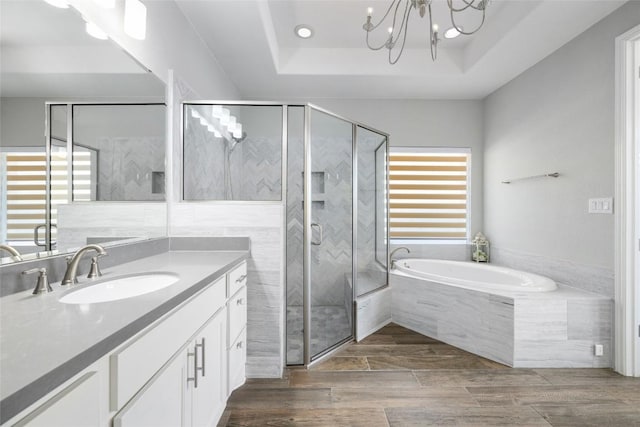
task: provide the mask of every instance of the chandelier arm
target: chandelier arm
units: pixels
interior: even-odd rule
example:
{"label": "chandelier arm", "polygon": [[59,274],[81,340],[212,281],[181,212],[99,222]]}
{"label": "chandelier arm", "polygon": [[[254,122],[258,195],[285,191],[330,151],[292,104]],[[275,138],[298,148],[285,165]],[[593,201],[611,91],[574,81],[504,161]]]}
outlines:
{"label": "chandelier arm", "polygon": [[470,1],[470,2],[466,0],[461,0],[466,6],[459,8],[455,8],[453,5],[453,1],[451,0],[447,0],[447,1],[450,11],[455,12],[462,12],[466,10],[470,7],[475,10],[480,10],[484,11],[486,9],[486,5],[484,1],[479,2],[484,5],[481,7],[475,5],[475,0]]}
{"label": "chandelier arm", "polygon": [[471,35],[475,33],[481,29],[485,21],[485,14],[486,12],[483,8],[482,13],[482,19],[479,25],[472,31],[464,31],[461,26],[457,25],[456,21],[455,23],[454,11],[450,9],[450,12],[451,22],[453,26],[460,34],[465,35]]}
{"label": "chandelier arm", "polygon": [[390,5],[386,12],[379,22],[373,26],[369,32],[374,30],[380,26],[385,20],[389,14],[395,3],[398,2],[399,5],[400,0],[394,0]]}
{"label": "chandelier arm", "polygon": [[[405,7],[405,11],[401,27],[401,32],[404,27],[403,39],[400,47],[400,51],[396,57],[392,60],[392,53],[390,48],[389,51],[389,56],[388,60],[391,65],[395,65],[399,59],[402,55],[406,42],[406,37],[407,37],[409,17],[411,13],[411,7]],[[407,5],[409,4],[407,1]]]}
{"label": "chandelier arm", "polygon": [[430,39],[429,41],[431,57],[432,57],[432,61],[435,61],[437,57],[437,34],[434,34],[432,18],[431,4],[429,4],[428,7],[429,16],[430,30]]}
{"label": "chandelier arm", "polygon": [[384,42],[379,46],[371,46],[371,45],[369,41],[369,32],[367,31],[366,37],[366,41],[367,47],[371,50],[377,51],[380,50],[386,46],[386,41]]}

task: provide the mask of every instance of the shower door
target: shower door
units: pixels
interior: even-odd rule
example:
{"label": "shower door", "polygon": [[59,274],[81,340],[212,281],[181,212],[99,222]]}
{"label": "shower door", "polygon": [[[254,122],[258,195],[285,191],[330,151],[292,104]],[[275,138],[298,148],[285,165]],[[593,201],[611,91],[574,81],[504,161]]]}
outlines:
{"label": "shower door", "polygon": [[306,116],[306,143],[304,173],[304,219],[305,237],[304,242],[305,320],[305,365],[311,362],[338,345],[353,338],[353,244],[354,238],[353,216],[353,178],[354,126],[349,122],[308,105],[305,110]]}

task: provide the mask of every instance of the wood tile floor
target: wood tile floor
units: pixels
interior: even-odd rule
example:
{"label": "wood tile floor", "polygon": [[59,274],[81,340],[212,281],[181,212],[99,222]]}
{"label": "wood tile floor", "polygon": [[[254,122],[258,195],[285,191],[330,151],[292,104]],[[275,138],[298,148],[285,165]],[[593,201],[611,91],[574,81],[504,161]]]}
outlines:
{"label": "wood tile floor", "polygon": [[640,379],[623,377],[607,369],[513,369],[477,356],[395,325],[391,324],[359,343],[351,345],[336,355],[310,370],[286,370],[284,379],[253,379],[233,393],[219,425],[224,426],[428,426],[605,426],[609,427],[640,426]]}

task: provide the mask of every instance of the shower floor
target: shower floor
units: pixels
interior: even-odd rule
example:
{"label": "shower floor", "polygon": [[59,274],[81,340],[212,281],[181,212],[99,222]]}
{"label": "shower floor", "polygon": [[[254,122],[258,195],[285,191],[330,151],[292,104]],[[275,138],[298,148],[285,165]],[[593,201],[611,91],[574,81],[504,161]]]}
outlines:
{"label": "shower floor", "polygon": [[[351,324],[346,310],[344,306],[313,306],[311,309],[311,355],[316,354],[352,335]],[[303,364],[304,359],[303,348],[303,306],[287,306],[287,364]]]}

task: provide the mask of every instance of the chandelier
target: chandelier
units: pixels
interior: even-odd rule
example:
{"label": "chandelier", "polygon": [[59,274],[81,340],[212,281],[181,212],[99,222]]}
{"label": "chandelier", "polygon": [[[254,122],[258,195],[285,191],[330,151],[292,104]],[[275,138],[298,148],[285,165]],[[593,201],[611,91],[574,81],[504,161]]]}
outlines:
{"label": "chandelier", "polygon": [[[383,17],[376,24],[372,23],[373,8],[368,8],[366,21],[362,27],[366,32],[366,42],[369,49],[377,51],[386,48],[389,53],[388,59],[390,64],[395,64],[402,54],[405,46],[407,35],[409,18],[413,9],[417,10],[422,19],[428,10],[430,34],[429,42],[432,61],[436,59],[438,42],[440,42],[438,25],[433,23],[431,7],[433,0],[393,0]],[[462,3],[458,6],[453,5],[453,0],[447,0],[452,26],[451,30],[454,34],[471,35],[478,31],[484,25],[486,8],[489,0],[458,0]],[[468,10],[481,12],[481,23],[471,31],[466,30],[456,23],[456,15]],[[385,41],[379,46],[371,46],[368,35],[384,23],[388,23],[388,35]]]}

